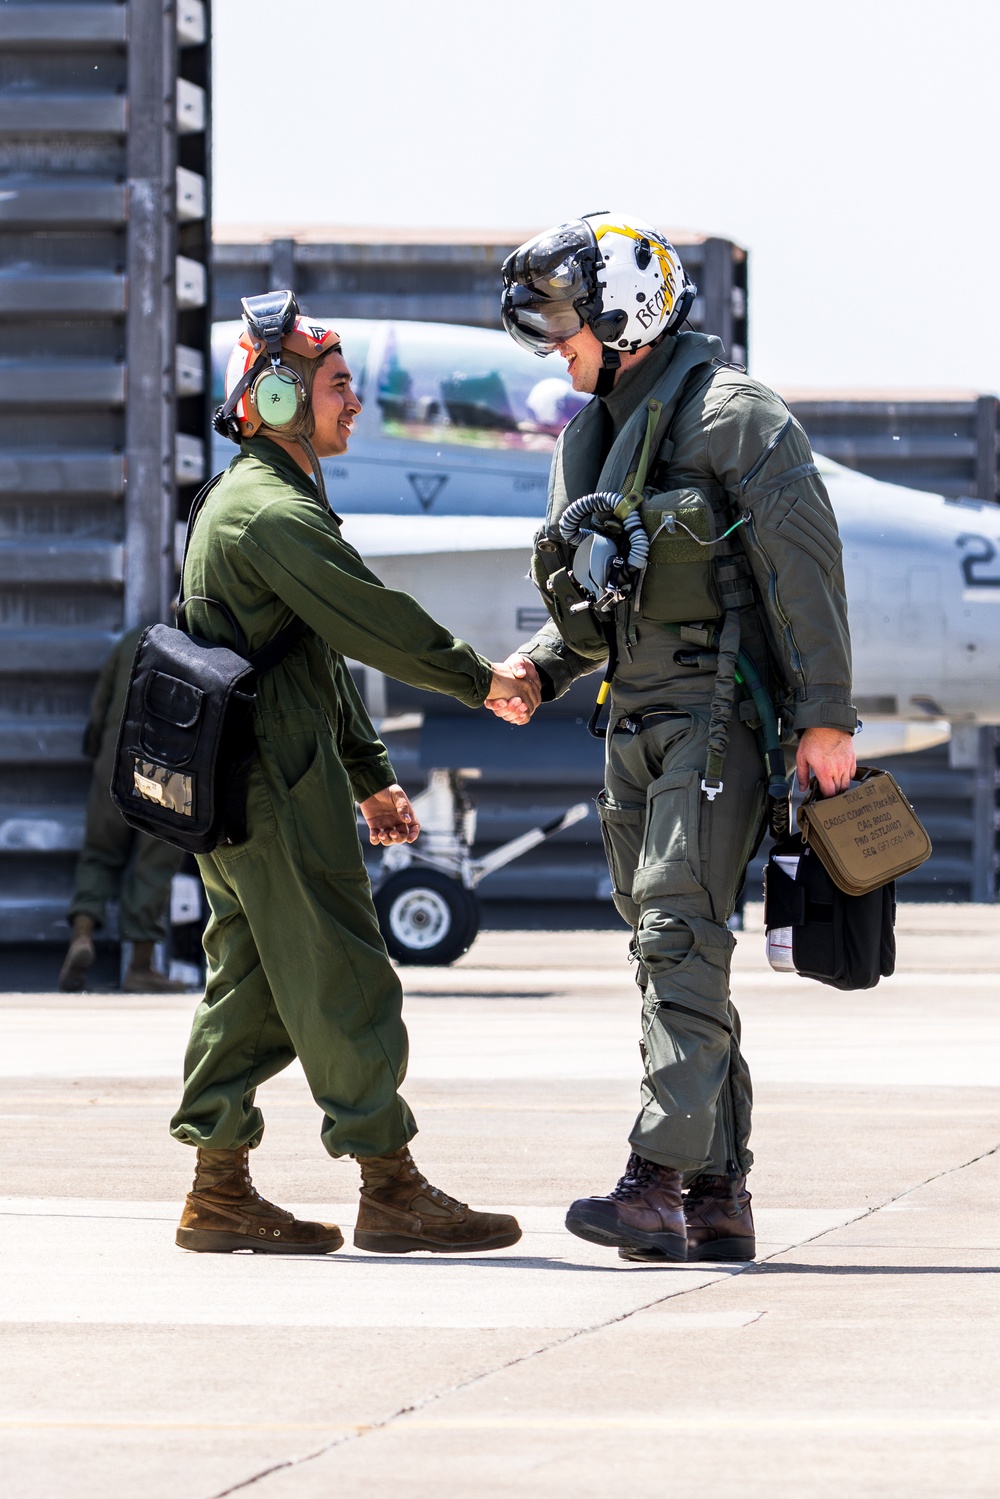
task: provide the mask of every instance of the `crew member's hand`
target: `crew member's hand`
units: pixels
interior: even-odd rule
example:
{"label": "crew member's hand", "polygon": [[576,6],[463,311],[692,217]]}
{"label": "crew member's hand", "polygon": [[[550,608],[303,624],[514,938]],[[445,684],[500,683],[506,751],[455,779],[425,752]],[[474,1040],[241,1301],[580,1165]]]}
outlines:
{"label": "crew member's hand", "polygon": [[856,757],[853,738],[848,732],[826,727],[809,727],[802,732],[796,754],[796,765],[799,789],[808,790],[810,775],[816,776],[821,796],[826,797],[848,790],[856,767]]}
{"label": "crew member's hand", "polygon": [[519,662],[514,665],[507,663],[494,663],[492,684],[484,705],[504,721],[520,725],[527,723],[541,700],[541,687],[532,663]]}
{"label": "crew member's hand", "polygon": [[370,844],[385,846],[404,843],[413,843],[419,835],[420,826],[410,800],[400,785],[394,784],[359,803],[360,810],[368,825]]}
{"label": "crew member's hand", "polygon": [[532,659],[520,652],[512,652],[501,665],[506,670],[510,670],[516,677],[521,678],[530,683],[537,691],[539,703],[541,699],[541,682],[536,665]]}

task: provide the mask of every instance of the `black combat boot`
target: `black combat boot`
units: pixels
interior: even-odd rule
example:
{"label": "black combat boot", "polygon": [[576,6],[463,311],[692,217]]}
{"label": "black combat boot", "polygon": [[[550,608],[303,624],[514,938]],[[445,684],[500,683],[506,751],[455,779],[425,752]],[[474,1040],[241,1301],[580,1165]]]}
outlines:
{"label": "black combat boot", "polygon": [[690,1260],[698,1261],[747,1261],[755,1258],[755,1233],[751,1207],[751,1195],[746,1188],[746,1177],[744,1173],[732,1180],[725,1176],[699,1175],[691,1184],[685,1195],[684,1204]]}
{"label": "black combat boot", "polygon": [[[728,1176],[703,1174],[694,1179],[684,1196],[684,1211],[689,1261],[704,1262],[749,1261],[755,1258],[755,1234],[751,1206],[751,1194],[747,1191],[745,1174],[731,1180]],[[657,1250],[632,1246],[620,1248],[620,1257],[632,1260],[654,1261],[663,1257]]]}
{"label": "black combat boot", "polygon": [[631,1250],[645,1251],[665,1260],[682,1261],[687,1259],[686,1227],[682,1201],[682,1172],[655,1164],[632,1152],[628,1159],[625,1173],[609,1195],[576,1200],[571,1206],[566,1216],[566,1227],[577,1236],[594,1243],[619,1247],[623,1257],[631,1257]]}

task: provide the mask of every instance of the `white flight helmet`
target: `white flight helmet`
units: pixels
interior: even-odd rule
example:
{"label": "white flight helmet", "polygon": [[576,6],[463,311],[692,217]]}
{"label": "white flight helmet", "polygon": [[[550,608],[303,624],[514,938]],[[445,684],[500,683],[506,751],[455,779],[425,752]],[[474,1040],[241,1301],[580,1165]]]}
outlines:
{"label": "white flight helmet", "polygon": [[689,312],[698,288],[688,279],[676,250],[653,226],[631,216],[600,212],[554,227],[527,242],[509,256],[503,266],[502,322],[517,343],[543,356],[586,324],[606,348],[605,366],[616,368],[622,350],[632,352],[679,328]]}

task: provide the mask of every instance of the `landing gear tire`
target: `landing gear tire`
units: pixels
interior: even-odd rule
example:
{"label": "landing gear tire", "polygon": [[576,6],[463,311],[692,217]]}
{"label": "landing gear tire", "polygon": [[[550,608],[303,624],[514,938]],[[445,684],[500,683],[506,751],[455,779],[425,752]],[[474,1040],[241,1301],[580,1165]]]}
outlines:
{"label": "landing gear tire", "polygon": [[451,964],[470,948],[478,933],[480,913],[476,896],[458,881],[431,869],[410,868],[391,876],[373,896],[380,927],[390,956],[401,964],[430,966]]}

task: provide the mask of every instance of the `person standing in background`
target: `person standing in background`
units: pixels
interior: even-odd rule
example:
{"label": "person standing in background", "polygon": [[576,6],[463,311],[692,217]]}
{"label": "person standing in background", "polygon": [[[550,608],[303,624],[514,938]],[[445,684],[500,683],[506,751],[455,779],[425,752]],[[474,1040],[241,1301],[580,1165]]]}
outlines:
{"label": "person standing in background", "polygon": [[94,761],[87,804],[84,842],[76,864],[74,890],[68,916],[73,931],[59,976],[59,988],[65,992],[81,992],[95,957],[94,934],[105,925],[108,901],[119,898],[119,938],[132,944],[132,957],[120,985],[126,993],[182,992],[186,986],[153,967],[154,946],[166,937],[165,917],[172,879],[184,860],[183,851],[129,827],[114,805],[109,792],[120,720],[123,712],[132,661],[143,627],[126,631],[106,661],[98,679],[83,740],[83,753]]}

